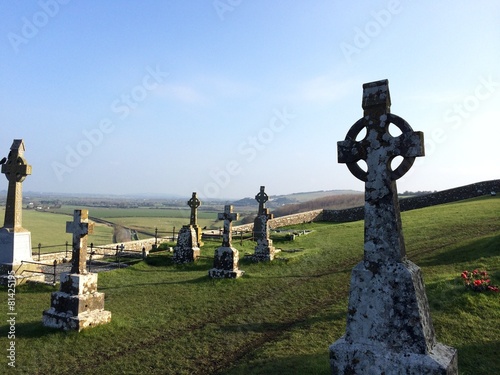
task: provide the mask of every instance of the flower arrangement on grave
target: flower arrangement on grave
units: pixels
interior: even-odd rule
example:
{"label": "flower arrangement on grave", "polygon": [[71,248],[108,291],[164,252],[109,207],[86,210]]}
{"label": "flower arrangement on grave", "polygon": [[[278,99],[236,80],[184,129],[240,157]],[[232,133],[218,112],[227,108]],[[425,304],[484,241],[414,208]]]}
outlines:
{"label": "flower arrangement on grave", "polygon": [[491,281],[486,270],[482,271],[476,269],[471,272],[466,270],[462,272],[461,277],[463,280],[465,287],[472,290],[476,292],[481,292],[488,291],[499,292],[499,287],[497,286],[491,285]]}

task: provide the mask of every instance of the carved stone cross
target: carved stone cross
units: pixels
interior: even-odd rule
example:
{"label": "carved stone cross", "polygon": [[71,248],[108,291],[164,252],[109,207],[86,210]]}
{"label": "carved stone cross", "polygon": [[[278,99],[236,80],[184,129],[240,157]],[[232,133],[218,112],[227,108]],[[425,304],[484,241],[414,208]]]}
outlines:
{"label": "carved stone cross", "polygon": [[7,159],[2,160],[2,164],[1,173],[4,173],[9,182],[6,205],[4,224],[4,228],[12,228],[16,231],[22,230],[22,183],[28,174],[30,176],[32,169],[30,164],[29,166],[24,158],[25,145],[22,139],[14,140]]}
{"label": "carved stone cross", "polygon": [[190,225],[197,225],[197,208],[201,205],[201,201],[197,198],[197,194],[198,193],[194,192],[192,194],[192,198],[187,202],[189,207],[191,208],[190,221]]}
{"label": "carved stone cross", "polygon": [[[398,262],[405,259],[406,254],[402,231],[397,189],[395,181],[404,175],[411,167],[416,157],[424,155],[424,146],[423,133],[413,131],[411,127],[404,119],[390,113],[391,102],[387,80],[368,83],[363,85],[363,101],[364,117],[357,121],[349,130],[344,141],[338,142],[338,163],[345,163],[354,176],[365,182],[365,233],[364,260],[370,262]],[[402,132],[396,138],[389,133],[389,124],[393,124]],[[404,157],[402,163],[396,168],[391,168],[391,161],[398,156]],[[364,160],[367,166],[367,171],[362,170],[356,162]],[[366,135],[363,140],[357,141],[356,137],[365,128]]]}
{"label": "carved stone cross", "polygon": [[66,224],[66,233],[73,233],[72,248],[72,265],[70,273],[83,274],[87,273],[86,266],[87,244],[87,235],[93,233],[94,223],[88,221],[88,210],[74,210],[74,216],[73,221],[68,221]]}
{"label": "carved stone cross", "polygon": [[259,208],[258,215],[268,214],[268,213],[265,208],[265,204],[268,200],[269,199],[267,194],[265,192],[265,186],[261,186],[260,188],[260,192],[255,196],[256,201],[259,203]]}
{"label": "carved stone cross", "polygon": [[232,212],[234,206],[230,205],[225,205],[224,212],[222,213],[218,213],[218,220],[224,220],[223,233],[223,238],[222,247],[231,247],[232,235],[232,220],[238,220],[240,214]]}

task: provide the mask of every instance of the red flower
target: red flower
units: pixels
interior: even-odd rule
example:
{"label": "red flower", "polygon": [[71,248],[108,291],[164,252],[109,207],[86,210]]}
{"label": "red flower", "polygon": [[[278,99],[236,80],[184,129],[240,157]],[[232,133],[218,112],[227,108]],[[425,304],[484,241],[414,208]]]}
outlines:
{"label": "red flower", "polygon": [[484,282],[481,280],[475,280],[474,282],[474,286],[479,286]]}

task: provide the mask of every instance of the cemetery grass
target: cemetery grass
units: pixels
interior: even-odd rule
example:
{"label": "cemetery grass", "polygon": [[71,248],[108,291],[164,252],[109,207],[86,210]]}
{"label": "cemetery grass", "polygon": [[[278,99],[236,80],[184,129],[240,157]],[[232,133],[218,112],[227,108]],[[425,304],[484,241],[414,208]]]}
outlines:
{"label": "cemetery grass", "polygon": [[[363,222],[338,224],[324,223],[305,224],[294,228],[315,230],[311,234],[297,237],[295,241],[275,240],[275,246],[283,249],[278,259],[269,264],[253,263],[243,258],[244,253],[253,253],[253,243],[234,239],[233,246],[240,250],[240,268],[246,272],[243,278],[235,280],[209,280],[207,273],[212,264],[212,255],[219,242],[206,240],[202,252],[203,258],[193,265],[173,266],[170,253],[158,252],[128,268],[99,274],[99,291],[106,293],[106,307],[113,315],[111,323],[78,333],[53,331],[41,325],[41,312],[50,307],[50,292],[58,289],[42,285],[18,286],[16,296],[16,367],[17,373],[36,374],[100,374],[239,374],[329,374],[328,346],[344,334],[351,268],[361,260],[363,243]],[[405,212],[402,217],[408,257],[422,268],[434,326],[439,341],[458,349],[460,374],[500,373],[500,293],[475,293],[464,288],[459,275],[464,269],[488,269],[494,284],[500,284],[500,198],[490,197]],[[7,326],[3,322],[0,327],[1,342],[6,342]],[[7,311],[6,289],[2,288],[0,304]],[[4,355],[0,367],[7,366]]]}

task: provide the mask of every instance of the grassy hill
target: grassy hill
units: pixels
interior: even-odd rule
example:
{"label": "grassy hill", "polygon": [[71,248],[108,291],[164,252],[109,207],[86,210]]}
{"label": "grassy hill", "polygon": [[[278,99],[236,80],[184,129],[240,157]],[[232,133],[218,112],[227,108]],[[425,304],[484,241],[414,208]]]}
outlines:
{"label": "grassy hill", "polygon": [[[299,227],[315,231],[290,243],[276,239],[275,246],[283,248],[279,259],[269,264],[254,264],[242,259],[239,267],[247,272],[242,279],[213,281],[206,276],[211,267],[213,251],[220,243],[206,240],[202,252],[203,258],[193,265],[173,266],[170,254],[158,253],[126,269],[99,274],[99,290],[106,293],[106,309],[112,311],[113,317],[110,324],[79,333],[54,331],[41,326],[41,311],[50,307],[50,292],[58,290],[48,286],[20,286],[16,294],[16,355],[17,373],[34,374],[137,374],[329,374],[328,346],[344,334],[347,303],[351,268],[362,259],[363,237],[363,221],[342,224],[316,223]],[[402,217],[408,257],[422,268],[438,341],[458,348],[460,374],[500,374],[500,293],[475,293],[463,287],[459,274],[466,269],[488,269],[494,284],[500,283],[500,197],[483,198],[404,212]],[[234,241],[234,246],[240,250],[240,255],[253,252],[253,243]],[[0,292],[0,306],[7,308],[7,293],[4,287]],[[0,326],[0,337],[7,337],[6,319]],[[0,367],[6,366],[7,358],[3,356]]]}

